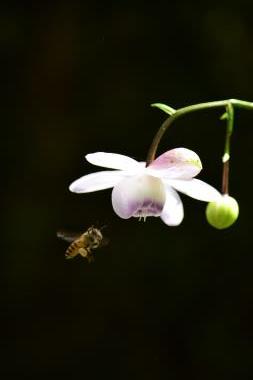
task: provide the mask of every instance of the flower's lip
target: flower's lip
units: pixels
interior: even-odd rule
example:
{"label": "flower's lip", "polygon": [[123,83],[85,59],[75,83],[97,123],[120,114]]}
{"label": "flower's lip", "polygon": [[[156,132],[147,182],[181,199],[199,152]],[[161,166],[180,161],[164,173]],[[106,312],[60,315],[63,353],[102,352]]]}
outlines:
{"label": "flower's lip", "polygon": [[127,177],[121,181],[113,188],[112,195],[112,202],[113,208],[116,214],[125,219],[135,216],[159,216],[161,213],[166,200],[165,188],[163,182],[158,178],[145,174]]}

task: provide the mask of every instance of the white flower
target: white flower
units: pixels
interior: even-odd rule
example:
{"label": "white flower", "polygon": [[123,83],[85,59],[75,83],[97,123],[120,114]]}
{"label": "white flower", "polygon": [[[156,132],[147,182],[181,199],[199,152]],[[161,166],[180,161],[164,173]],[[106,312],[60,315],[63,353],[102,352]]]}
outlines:
{"label": "white flower", "polygon": [[84,176],[73,182],[69,187],[70,191],[77,193],[86,193],[105,189],[112,188],[112,205],[116,214],[122,218],[127,219],[131,217],[135,217],[160,216],[163,221],[168,225],[173,226],[179,225],[182,221],[184,216],[183,205],[181,200],[176,190],[196,199],[208,202],[215,201],[221,196],[219,192],[211,186],[200,180],[193,178],[201,171],[202,167],[200,159],[196,153],[190,150],[183,148],[177,148],[166,152],[155,159],[147,168],[145,162],[139,162],[129,157],[118,154],[100,152],[86,155],[86,160],[94,165],[118,170],[109,170],[92,173]]}

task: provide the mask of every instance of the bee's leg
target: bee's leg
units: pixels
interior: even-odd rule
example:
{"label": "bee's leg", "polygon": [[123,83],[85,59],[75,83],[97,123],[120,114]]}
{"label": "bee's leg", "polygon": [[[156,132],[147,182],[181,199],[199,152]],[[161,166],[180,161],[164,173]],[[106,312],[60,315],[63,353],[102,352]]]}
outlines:
{"label": "bee's leg", "polygon": [[94,259],[92,252],[90,251],[92,250],[87,249],[81,248],[79,250],[80,255],[88,260],[89,263],[95,260]]}
{"label": "bee's leg", "polygon": [[79,251],[79,253],[82,257],[87,258],[88,254],[88,251],[86,249],[82,248],[80,248]]}
{"label": "bee's leg", "polygon": [[87,248],[87,253],[86,257],[89,263],[93,262],[94,261],[94,257],[92,251],[92,250]]}

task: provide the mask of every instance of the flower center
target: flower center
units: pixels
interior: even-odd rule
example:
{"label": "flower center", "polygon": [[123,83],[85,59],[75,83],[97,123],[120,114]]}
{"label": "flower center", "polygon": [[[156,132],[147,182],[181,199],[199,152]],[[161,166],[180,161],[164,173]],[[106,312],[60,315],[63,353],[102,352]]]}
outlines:
{"label": "flower center", "polygon": [[142,205],[140,205],[134,213],[133,216],[134,217],[144,218],[144,220],[149,216],[153,216],[157,217],[161,215],[162,210],[164,206],[164,202],[158,202],[153,200],[155,199],[148,199],[148,198],[144,200]]}
{"label": "flower center", "polygon": [[166,200],[166,193],[164,184],[159,178],[146,174],[142,174],[123,179],[114,188],[112,192],[112,200],[114,211],[122,218],[155,216],[160,216]]}

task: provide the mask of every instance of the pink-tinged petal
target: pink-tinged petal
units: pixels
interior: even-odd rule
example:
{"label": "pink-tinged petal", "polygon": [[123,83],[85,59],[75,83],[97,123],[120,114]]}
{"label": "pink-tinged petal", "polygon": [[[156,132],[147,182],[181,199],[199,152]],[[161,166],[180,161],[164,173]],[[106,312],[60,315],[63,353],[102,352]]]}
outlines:
{"label": "pink-tinged petal", "polygon": [[194,177],[202,170],[202,165],[199,156],[193,151],[185,148],[177,148],[166,152],[154,160],[147,168],[157,171],[159,177],[174,178],[182,178],[186,179]]}
{"label": "pink-tinged petal", "polygon": [[98,153],[87,154],[85,157],[87,161],[94,165],[113,169],[128,170],[134,169],[139,166],[139,162],[127,156],[119,154],[100,152],[96,152]]}
{"label": "pink-tinged petal", "polygon": [[80,178],[75,181],[69,186],[69,190],[76,193],[87,193],[110,188],[114,186],[125,177],[122,171],[101,171],[86,175]]}
{"label": "pink-tinged petal", "polygon": [[130,218],[132,216],[138,217],[155,216],[160,216],[166,199],[165,188],[161,180],[157,178],[147,175],[142,175],[140,176],[135,176],[123,179],[113,188],[112,195],[112,205],[114,210],[117,215],[124,219]]}
{"label": "pink-tinged petal", "polygon": [[198,200],[209,202],[216,201],[220,199],[221,195],[215,188],[208,184],[200,180],[196,179],[192,179],[188,180],[170,180],[165,183],[167,183],[174,188],[179,191],[189,196]]}
{"label": "pink-tinged petal", "polygon": [[184,211],[182,202],[179,195],[177,193],[174,189],[168,186],[166,188],[166,201],[163,209],[161,214],[161,218],[165,224],[169,225],[170,226],[175,226],[179,225],[182,221],[184,217]]}

